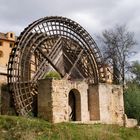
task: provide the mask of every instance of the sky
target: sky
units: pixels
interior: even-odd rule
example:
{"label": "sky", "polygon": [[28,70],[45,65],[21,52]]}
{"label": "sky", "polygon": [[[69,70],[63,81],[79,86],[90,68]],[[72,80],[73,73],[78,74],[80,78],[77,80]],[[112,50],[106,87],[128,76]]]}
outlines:
{"label": "sky", "polygon": [[24,29],[26,27],[31,23],[36,20],[43,17],[48,16],[63,16],[71,19],[77,22],[82,26],[91,34],[93,38],[96,38],[96,36],[101,34],[103,30],[112,28],[116,25],[126,25],[129,31],[130,31],[134,32],[135,36],[136,39],[138,44],[135,49],[137,53],[132,57],[131,56],[131,60],[140,60],[140,45],[139,47],[140,41],[140,0],[0,0],[0,32],[5,32],[12,31],[16,33],[16,35],[19,35]]}

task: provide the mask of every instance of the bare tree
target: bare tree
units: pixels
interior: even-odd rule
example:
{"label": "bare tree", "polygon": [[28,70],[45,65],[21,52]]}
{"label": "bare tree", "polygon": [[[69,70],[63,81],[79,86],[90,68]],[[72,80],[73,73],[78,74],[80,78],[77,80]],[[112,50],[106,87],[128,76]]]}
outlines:
{"label": "bare tree", "polygon": [[125,74],[128,69],[127,69],[129,65],[128,59],[132,53],[132,49],[136,44],[136,42],[134,38],[134,34],[133,32],[129,32],[126,26],[116,26],[115,28],[108,30],[103,31],[102,33],[102,37],[100,38],[102,42],[102,46],[104,58],[105,63],[106,63],[110,64],[113,68],[113,82],[116,84],[123,84],[124,86],[125,80]]}

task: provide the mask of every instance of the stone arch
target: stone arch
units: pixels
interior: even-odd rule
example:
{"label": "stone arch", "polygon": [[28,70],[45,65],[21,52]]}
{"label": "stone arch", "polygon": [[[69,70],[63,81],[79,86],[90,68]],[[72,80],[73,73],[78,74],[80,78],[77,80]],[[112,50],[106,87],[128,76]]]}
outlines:
{"label": "stone arch", "polygon": [[71,89],[68,96],[68,105],[69,109],[68,107],[69,116],[69,120],[72,121],[81,121],[81,99],[80,92],[76,89]]}

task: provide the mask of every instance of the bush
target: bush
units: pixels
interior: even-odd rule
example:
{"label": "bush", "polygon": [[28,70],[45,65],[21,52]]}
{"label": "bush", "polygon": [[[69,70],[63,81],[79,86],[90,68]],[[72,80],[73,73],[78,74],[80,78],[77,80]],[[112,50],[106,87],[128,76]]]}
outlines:
{"label": "bush", "polygon": [[133,118],[137,119],[137,120],[140,125],[140,88],[137,84],[131,83],[132,84],[128,84],[128,88],[126,89],[124,94],[124,98],[125,112],[129,118]]}
{"label": "bush", "polygon": [[52,71],[48,72],[45,76],[45,79],[50,78],[52,78],[60,80],[61,78],[60,74],[58,72],[54,71]]}

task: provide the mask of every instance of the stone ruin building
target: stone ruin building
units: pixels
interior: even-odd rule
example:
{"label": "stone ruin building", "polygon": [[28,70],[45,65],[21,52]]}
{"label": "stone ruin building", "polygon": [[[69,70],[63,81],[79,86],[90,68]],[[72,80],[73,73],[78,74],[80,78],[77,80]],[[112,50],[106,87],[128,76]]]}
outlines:
{"label": "stone ruin building", "polygon": [[[121,85],[112,85],[112,76],[108,70],[108,68],[103,62],[101,54],[94,40],[86,30],[77,23],[67,18],[54,16],[56,17],[45,17],[33,22],[26,28],[24,30],[17,39],[14,47],[11,52],[8,65],[8,84],[10,91],[10,96],[13,100],[15,110],[18,115],[28,115],[32,112],[34,115],[54,123],[73,121],[84,123],[96,123],[117,124],[122,125],[126,124],[130,125],[136,120],[128,120],[124,112],[123,91]],[[60,74],[60,79],[54,78],[46,78],[46,75],[51,72]]]}

